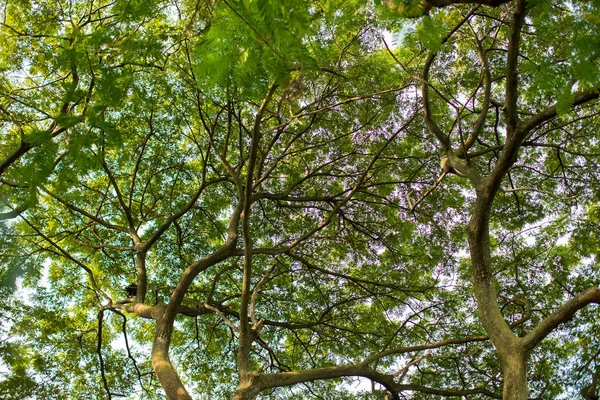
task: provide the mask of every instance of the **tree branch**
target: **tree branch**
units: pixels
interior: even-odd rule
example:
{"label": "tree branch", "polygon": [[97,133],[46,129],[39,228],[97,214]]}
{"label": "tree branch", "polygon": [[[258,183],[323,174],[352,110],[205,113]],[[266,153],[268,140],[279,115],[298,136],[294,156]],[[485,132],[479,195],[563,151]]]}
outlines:
{"label": "tree branch", "polygon": [[532,350],[536,345],[561,324],[567,322],[572,319],[576,312],[591,303],[600,304],[600,288],[596,287],[591,287],[583,292],[579,295],[569,300],[557,310],[541,322],[529,333],[523,339],[523,345],[525,349]]}

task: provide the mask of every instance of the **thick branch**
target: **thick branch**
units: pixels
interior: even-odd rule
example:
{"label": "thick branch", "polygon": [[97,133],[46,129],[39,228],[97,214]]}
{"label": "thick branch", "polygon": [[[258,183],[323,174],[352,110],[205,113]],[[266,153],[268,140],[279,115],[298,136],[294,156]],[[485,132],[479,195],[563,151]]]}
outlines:
{"label": "thick branch", "polygon": [[[556,104],[548,107],[532,117],[522,122],[522,123],[519,127],[520,136],[524,139],[527,134],[544,123],[556,117],[557,113]],[[574,107],[598,98],[600,93],[600,88],[590,89],[576,94],[573,100],[573,105]]]}
{"label": "thick branch", "polygon": [[6,169],[22,156],[34,147],[33,145],[27,142],[21,142],[20,146],[12,153],[3,160],[0,164],[0,175],[2,175]]}
{"label": "thick branch", "polygon": [[139,303],[127,303],[124,301],[118,301],[120,302],[108,304],[102,308],[105,309],[114,310],[118,309],[123,310],[127,312],[133,313],[145,319],[158,319],[162,314],[164,306],[160,305],[154,306],[150,306]]}
{"label": "thick branch", "polygon": [[507,122],[507,135],[513,135],[517,128],[518,120],[517,104],[518,96],[518,62],[521,32],[525,21],[525,0],[517,0],[511,24],[511,30],[509,39],[507,61],[506,93],[505,98],[505,111]]}
{"label": "thick branch", "polygon": [[523,346],[528,350],[532,349],[558,326],[563,323],[567,322],[572,319],[576,312],[591,303],[600,304],[600,288],[596,287],[592,287],[584,291],[584,292],[568,301],[552,314],[547,317],[523,338]]}
{"label": "thick branch", "polygon": [[373,355],[364,360],[360,365],[366,366],[382,358],[392,355],[396,355],[419,351],[433,349],[453,345],[457,345],[475,342],[486,341],[490,338],[486,336],[467,336],[467,337],[455,339],[448,339],[432,343],[407,347],[394,348]]}
{"label": "thick branch", "polygon": [[169,303],[166,307],[164,312],[157,316],[156,331],[152,351],[152,364],[161,385],[170,399],[191,400],[191,396],[187,392],[169,358],[169,350],[174,321],[186,293],[195,278],[199,273],[231,256],[236,247],[242,203],[240,201],[231,218],[226,242],[212,253],[191,264],[183,273],[177,286],[173,291]]}
{"label": "thick branch", "polygon": [[393,375],[383,374],[369,367],[358,365],[346,366],[312,369],[314,370],[298,371],[263,375],[258,378],[258,386],[261,391],[269,388],[293,385],[299,383],[312,381],[316,380],[355,376],[365,377],[382,385],[389,391],[395,393],[406,391],[414,391],[441,396],[466,396],[472,394],[484,394],[490,397],[497,398],[502,397],[484,388],[464,389],[448,389],[432,388],[417,384],[404,384],[395,382]]}
{"label": "thick branch", "polygon": [[11,211],[0,213],[0,221],[12,219],[18,217],[21,213],[27,209],[27,207],[23,206],[21,206]]}

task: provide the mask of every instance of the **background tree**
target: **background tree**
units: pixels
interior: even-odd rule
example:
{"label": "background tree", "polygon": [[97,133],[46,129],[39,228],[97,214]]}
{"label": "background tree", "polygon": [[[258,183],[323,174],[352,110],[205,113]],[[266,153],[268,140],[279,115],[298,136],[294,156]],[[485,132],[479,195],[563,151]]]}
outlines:
{"label": "background tree", "polygon": [[[0,99],[2,241],[3,316],[10,322],[2,328],[3,397],[39,397],[230,398],[406,398],[459,397],[516,399],[557,397],[575,390],[587,399],[597,397],[597,310],[587,304],[598,303],[597,164],[599,4],[544,1],[441,3],[373,5],[367,2],[186,1],[170,4],[158,1],[5,2],[3,6]],[[350,381],[357,376],[374,381],[372,390],[357,395]],[[136,284],[135,297],[129,297],[124,287]],[[410,21],[397,15],[429,14]]]}

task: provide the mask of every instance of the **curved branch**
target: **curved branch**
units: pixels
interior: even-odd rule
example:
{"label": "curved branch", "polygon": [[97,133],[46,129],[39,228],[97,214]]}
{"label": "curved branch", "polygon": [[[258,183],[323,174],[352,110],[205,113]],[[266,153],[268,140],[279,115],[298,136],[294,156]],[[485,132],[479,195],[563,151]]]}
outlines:
{"label": "curved branch", "polygon": [[173,329],[174,321],[186,293],[196,276],[201,272],[233,255],[237,242],[240,217],[242,210],[242,202],[240,201],[230,220],[227,239],[224,244],[212,253],[191,264],[183,273],[177,286],[173,291],[168,305],[164,308],[164,312],[156,313],[156,331],[152,349],[152,364],[160,383],[168,397],[180,400],[192,400],[170,360],[169,355],[170,342]]}
{"label": "curved branch", "polygon": [[467,336],[467,337],[455,339],[448,339],[432,343],[421,345],[406,347],[394,348],[372,355],[358,365],[366,366],[382,358],[392,355],[402,354],[419,351],[439,348],[444,346],[465,344],[467,343],[485,341],[489,340],[489,336]]}
{"label": "curved branch", "polygon": [[502,398],[502,396],[488,390],[484,387],[469,389],[448,389],[432,388],[417,384],[403,384],[395,382],[394,376],[381,373],[371,368],[360,365],[320,368],[311,370],[287,372],[262,375],[255,378],[257,387],[258,392],[269,388],[287,386],[317,380],[356,376],[367,378],[382,385],[390,392],[395,393],[406,391],[414,391],[441,396],[465,396],[473,394],[484,394],[493,398]]}
{"label": "curved branch", "polygon": [[124,314],[114,308],[112,311],[122,317],[123,321],[122,326],[123,336],[127,353],[128,354],[128,358],[132,360],[138,379],[140,386],[145,392],[149,394],[148,390],[145,387],[142,382],[142,374],[138,366],[136,359],[132,355],[127,334],[127,318]]}
{"label": "curved branch", "polygon": [[242,229],[244,244],[244,259],[242,285],[240,307],[239,311],[240,317],[238,358],[238,369],[240,376],[240,385],[242,385],[246,379],[246,375],[250,368],[250,350],[252,342],[252,334],[249,324],[249,306],[252,294],[250,289],[252,274],[252,237],[250,233],[250,227],[251,201],[257,155],[259,150],[259,144],[261,137],[261,127],[263,116],[278,86],[277,84],[272,84],[264,98],[256,114],[252,132],[250,152],[248,158],[248,162],[244,192],[242,218]]}
{"label": "curved branch", "polygon": [[[446,152],[451,149],[451,144],[448,136],[443,133],[437,124],[432,118],[429,91],[430,82],[429,81],[429,72],[434,60],[435,60],[436,52],[431,52],[425,62],[423,69],[423,73],[421,77],[422,88],[423,106],[424,118],[427,125],[440,143],[445,153]],[[441,40],[441,44],[446,43],[462,25],[468,21],[478,8],[474,8]]]}
{"label": "curved branch", "polygon": [[587,289],[579,295],[571,299],[564,304],[557,310],[545,319],[523,338],[523,345],[526,350],[531,350],[550,333],[561,324],[567,322],[572,319],[576,312],[583,308],[591,303],[600,304],[600,288],[596,287],[592,287]]}
{"label": "curved branch", "polygon": [[150,319],[157,320],[162,313],[164,306],[161,305],[157,306],[150,306],[139,303],[134,303],[132,304],[127,301],[118,301],[120,302],[108,304],[102,309],[113,310],[119,309],[128,312],[133,313],[145,319]]}
{"label": "curved branch", "polygon": [[[519,128],[521,136],[525,136],[534,129],[557,116],[556,104],[548,107],[532,117],[522,122]],[[573,107],[580,105],[598,98],[600,94],[600,87],[577,93],[573,100]]]}
{"label": "curved branch", "polygon": [[98,356],[100,365],[100,370],[104,388],[107,394],[109,400],[113,399],[112,398],[112,394],[108,385],[106,377],[104,362],[102,354],[102,334],[103,328],[104,310],[100,310],[97,317],[98,321],[97,343],[96,352]]}
{"label": "curved branch", "polygon": [[484,98],[482,108],[471,133],[464,143],[463,147],[465,154],[466,154],[476,141],[483,129],[487,116],[490,104],[491,88],[491,75],[486,53],[483,48],[482,43],[476,35],[475,39],[479,53],[483,66],[483,71],[485,84],[484,93]]}

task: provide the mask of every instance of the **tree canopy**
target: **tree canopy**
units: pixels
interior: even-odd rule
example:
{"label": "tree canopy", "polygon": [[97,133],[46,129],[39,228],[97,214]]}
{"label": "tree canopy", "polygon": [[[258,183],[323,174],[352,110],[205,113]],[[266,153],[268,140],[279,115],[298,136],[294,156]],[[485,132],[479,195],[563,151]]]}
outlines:
{"label": "tree canopy", "polygon": [[600,394],[600,269],[598,261],[600,250],[600,1],[596,0],[251,0],[40,0],[5,0],[0,8],[0,314],[0,397],[7,399],[103,398],[168,399],[511,399],[599,398]]}

